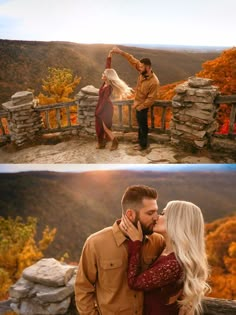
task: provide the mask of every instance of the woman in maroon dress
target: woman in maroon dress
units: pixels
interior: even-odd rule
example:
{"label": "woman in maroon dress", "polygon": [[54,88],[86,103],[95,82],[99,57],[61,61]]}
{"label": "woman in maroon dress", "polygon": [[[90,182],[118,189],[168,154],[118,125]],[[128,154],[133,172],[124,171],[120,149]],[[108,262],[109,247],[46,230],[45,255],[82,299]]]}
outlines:
{"label": "woman in maroon dress", "polygon": [[155,232],[163,235],[166,242],[166,246],[160,257],[145,271],[141,272],[140,256],[142,248],[143,235],[141,227],[139,223],[137,229],[125,216],[123,220],[123,227],[130,240],[128,244],[129,257],[128,280],[129,286],[133,289],[140,290],[144,290],[144,315],[172,315],[185,314],[187,315],[200,314],[201,308],[201,301],[204,295],[209,289],[206,280],[208,276],[208,265],[205,251],[204,236],[204,223],[201,211],[197,206],[189,202],[183,201],[173,201],[168,203],[166,207],[159,216],[153,230]]}
{"label": "woman in maroon dress", "polygon": [[95,121],[97,138],[98,140],[97,149],[101,149],[105,148],[107,141],[111,140],[112,144],[110,150],[115,150],[118,146],[118,141],[111,131],[113,114],[113,105],[111,99],[112,96],[120,99],[122,98],[126,98],[132,94],[132,90],[125,82],[120,79],[115,70],[111,68],[111,59],[112,51],[110,51],[106,61],[106,68],[102,75],[103,84],[99,90],[99,97],[98,102],[96,107],[95,116],[96,117]]}

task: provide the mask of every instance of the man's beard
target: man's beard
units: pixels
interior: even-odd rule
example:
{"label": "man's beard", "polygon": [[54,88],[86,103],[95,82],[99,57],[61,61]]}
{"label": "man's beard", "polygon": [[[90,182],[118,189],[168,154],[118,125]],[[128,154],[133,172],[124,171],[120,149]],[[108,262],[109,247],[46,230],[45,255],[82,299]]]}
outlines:
{"label": "man's beard", "polygon": [[140,73],[143,75],[144,76],[148,75],[147,74],[147,70],[146,69]]}
{"label": "man's beard", "polygon": [[136,226],[134,227],[137,227],[138,220],[140,222],[143,234],[144,235],[149,235],[153,234],[153,229],[151,229],[147,227],[143,224],[142,223],[140,220],[139,213],[136,213],[135,221],[132,223]]}

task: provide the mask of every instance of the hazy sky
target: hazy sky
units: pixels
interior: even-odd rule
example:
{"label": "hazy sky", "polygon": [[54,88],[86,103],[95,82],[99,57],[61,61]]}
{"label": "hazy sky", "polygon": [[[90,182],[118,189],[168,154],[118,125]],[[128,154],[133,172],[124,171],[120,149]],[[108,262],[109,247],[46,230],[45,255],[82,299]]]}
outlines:
{"label": "hazy sky", "polygon": [[83,43],[106,43],[117,44],[121,43],[198,45],[217,46],[236,46],[236,0],[120,0],[0,0],[0,39],[56,41],[69,41]]}
{"label": "hazy sky", "polygon": [[171,172],[178,171],[176,172],[187,171],[232,171],[236,172],[236,164],[168,164],[158,165],[150,164],[146,165],[142,164],[132,164],[134,165],[126,164],[0,164],[0,173],[6,173],[28,171],[42,171],[40,170],[63,172],[79,172],[97,170],[118,170],[123,169],[134,170],[157,171],[164,171]]}

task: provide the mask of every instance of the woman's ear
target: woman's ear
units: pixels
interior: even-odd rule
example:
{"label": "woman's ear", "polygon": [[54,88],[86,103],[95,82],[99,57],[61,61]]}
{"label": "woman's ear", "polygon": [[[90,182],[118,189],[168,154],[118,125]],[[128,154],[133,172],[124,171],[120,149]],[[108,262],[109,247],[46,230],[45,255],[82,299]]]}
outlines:
{"label": "woman's ear", "polygon": [[127,217],[128,217],[131,222],[134,222],[136,217],[136,212],[132,209],[127,209],[126,212]]}

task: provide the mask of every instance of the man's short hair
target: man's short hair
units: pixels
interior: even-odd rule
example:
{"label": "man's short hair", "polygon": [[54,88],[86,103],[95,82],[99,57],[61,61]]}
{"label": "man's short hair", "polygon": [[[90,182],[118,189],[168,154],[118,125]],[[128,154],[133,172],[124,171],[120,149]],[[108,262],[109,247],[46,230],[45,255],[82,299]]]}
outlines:
{"label": "man's short hair", "polygon": [[158,195],[157,190],[153,188],[148,186],[142,185],[132,185],[134,186],[129,186],[125,191],[122,198],[121,203],[123,213],[125,213],[127,209],[132,209],[136,211],[138,211],[141,207],[142,209],[142,203],[144,198],[151,199],[157,199]]}
{"label": "man's short hair", "polygon": [[151,63],[151,60],[148,58],[142,58],[140,61],[141,63],[145,65],[149,66],[153,65]]}

